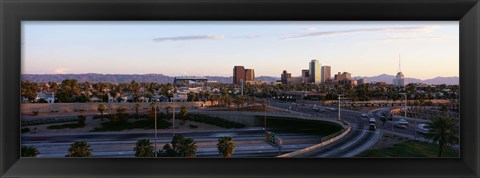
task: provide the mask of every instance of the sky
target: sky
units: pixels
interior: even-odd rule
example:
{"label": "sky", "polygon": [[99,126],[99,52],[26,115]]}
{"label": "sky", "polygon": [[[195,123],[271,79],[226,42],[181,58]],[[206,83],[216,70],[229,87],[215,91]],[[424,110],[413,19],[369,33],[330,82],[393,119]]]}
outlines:
{"label": "sky", "polygon": [[374,76],[382,74],[395,75],[399,70],[399,59],[401,64],[401,72],[408,78],[428,79],[440,76],[444,77],[459,76],[459,21],[398,21],[394,22],[370,21],[341,22],[323,21],[288,21],[282,22],[260,21],[99,21],[22,21],[22,74],[76,74],[89,73],[112,74],[149,74],[153,73],[174,76],[188,75],[193,76],[232,76],[233,66],[240,65],[254,69],[256,76],[270,76],[279,77],[284,69],[294,76],[301,76],[301,69],[308,69],[308,63],[313,59],[318,59],[322,66],[331,66],[332,76],[338,72],[348,72],[355,76]]}

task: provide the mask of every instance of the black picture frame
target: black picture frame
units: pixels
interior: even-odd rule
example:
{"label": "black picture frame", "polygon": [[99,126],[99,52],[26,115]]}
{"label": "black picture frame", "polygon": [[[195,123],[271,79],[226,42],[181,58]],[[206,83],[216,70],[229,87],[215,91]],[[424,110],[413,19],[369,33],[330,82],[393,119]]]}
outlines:
{"label": "black picture frame", "polygon": [[[479,112],[480,26],[480,5],[477,0],[295,0],[137,0],[0,0],[0,56],[0,173],[1,177],[479,177]],[[283,159],[261,158],[219,159],[212,158],[186,159],[165,158],[161,159],[98,158],[79,159],[71,158],[39,159],[19,158],[20,136],[19,96],[20,84],[21,28],[20,24],[22,20],[249,20],[295,21],[300,20],[363,20],[367,21],[431,20],[435,21],[445,20],[460,21],[460,77],[461,137],[460,158],[402,158],[322,158],[318,159],[300,158]]]}

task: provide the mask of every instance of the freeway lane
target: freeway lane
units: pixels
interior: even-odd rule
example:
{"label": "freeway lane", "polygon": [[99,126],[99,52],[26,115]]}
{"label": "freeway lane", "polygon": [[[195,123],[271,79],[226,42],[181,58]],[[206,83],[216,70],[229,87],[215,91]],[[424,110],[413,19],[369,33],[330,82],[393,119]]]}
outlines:
{"label": "freeway lane", "polygon": [[[411,118],[407,118],[400,116],[394,116],[392,121],[387,121],[383,127],[380,123],[379,127],[385,130],[394,131],[392,132],[403,134],[414,136],[415,136],[415,132],[416,128],[418,124],[425,124],[429,121],[421,119],[416,119],[416,123],[417,125],[415,125],[415,119]],[[377,118],[377,122],[381,123],[380,118],[383,114],[388,112],[390,108],[379,108],[381,109],[377,109],[369,111],[369,114],[376,118]],[[407,128],[399,128],[394,126],[394,123],[400,119],[404,119],[406,120],[410,123],[409,124]],[[421,140],[425,140],[423,134],[418,131],[417,132],[417,139]]]}
{"label": "freeway lane", "polygon": [[[24,135],[22,138],[22,145],[32,145],[38,148],[40,152],[39,157],[64,157],[67,153],[68,148],[73,141],[81,139],[88,142],[93,150],[92,155],[95,157],[132,157],[134,154],[133,149],[137,140],[141,138],[149,138],[153,141],[153,133],[90,133],[86,134],[45,134],[40,136],[36,135]],[[264,142],[264,131],[260,128],[250,128],[250,129],[202,131],[177,133],[193,139],[197,142],[198,149],[197,152],[198,157],[215,157],[220,156],[216,147],[217,142],[219,137],[224,136],[232,136],[236,146],[236,151],[232,157],[268,157],[275,156],[280,154],[278,149]],[[283,139],[284,144],[281,153],[282,154],[304,148],[320,142],[321,136],[286,133],[277,131],[277,136]],[[162,148],[164,144],[171,142],[172,133],[158,133],[157,149]]]}
{"label": "freeway lane", "polygon": [[[375,144],[380,138],[383,132],[379,129],[372,131],[368,130],[368,117],[361,117],[362,112],[340,109],[342,120],[346,120],[352,124],[352,131],[341,139],[331,144],[312,152],[305,154],[299,156],[301,157],[352,157],[362,152]],[[321,117],[336,120],[338,119],[338,108],[328,107],[316,105],[315,107],[320,108],[320,110],[311,109],[315,106],[312,104],[300,104],[285,102],[273,101],[271,106],[302,113],[315,117]]]}
{"label": "freeway lane", "polygon": [[[320,149],[317,153],[308,155],[301,155],[307,157],[315,156],[316,157],[334,157],[355,156],[352,154],[358,151],[353,150],[354,147],[365,147],[365,144],[369,145],[373,145],[371,140],[377,140],[381,135],[381,133],[373,133],[370,131],[366,134],[361,130],[365,130],[365,128],[360,128],[367,125],[365,122],[371,117],[376,118],[377,132],[381,132],[384,130],[399,135],[411,138],[415,138],[415,131],[418,124],[424,124],[428,122],[427,120],[410,118],[406,118],[401,116],[394,116],[392,121],[387,121],[383,126],[380,118],[383,114],[389,111],[389,108],[382,108],[378,109],[375,109],[368,112],[368,117],[361,117],[362,112],[341,109],[341,118],[351,123],[354,129],[352,132],[337,142]],[[338,119],[338,112],[337,107],[327,107],[318,105],[315,107],[320,108],[320,112],[313,110],[314,104],[298,104],[290,102],[285,102],[273,101],[272,106],[295,112],[301,112],[316,117],[320,117],[332,119]],[[408,120],[409,124],[407,128],[392,127],[397,120],[402,119]],[[423,141],[427,141],[422,133],[418,131],[416,133],[416,139]],[[353,149],[338,149],[340,148],[344,148],[344,146],[349,146]],[[350,142],[358,142],[354,144]],[[357,134],[357,137],[353,136]]]}

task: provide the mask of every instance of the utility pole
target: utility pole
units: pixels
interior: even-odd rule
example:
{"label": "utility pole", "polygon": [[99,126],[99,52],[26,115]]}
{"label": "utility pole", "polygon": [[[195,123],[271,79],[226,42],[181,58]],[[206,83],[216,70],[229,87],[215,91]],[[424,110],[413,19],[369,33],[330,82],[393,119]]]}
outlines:
{"label": "utility pole", "polygon": [[338,94],[338,120],[341,121],[341,114],[340,109],[342,108],[340,108],[341,94]]}
{"label": "utility pole", "polygon": [[155,123],[155,127],[154,125],[155,131],[155,142],[154,140],[155,147],[154,154],[155,152],[155,157],[157,157],[157,110],[156,103],[155,101],[155,106],[153,107],[155,107],[154,111],[155,117],[154,115]]}
{"label": "utility pole", "polygon": [[264,104],[264,129],[266,132],[266,106],[267,106],[265,102]]}
{"label": "utility pole", "polygon": [[172,131],[174,137],[175,135],[175,114],[176,116],[175,111],[175,106],[171,107],[173,108],[173,120]]}
{"label": "utility pole", "polygon": [[[405,116],[404,116],[406,120],[407,116],[407,97],[406,93],[399,93],[403,95],[404,95],[405,99],[405,106],[404,110],[405,108],[405,114],[404,112]],[[414,128],[414,137],[416,141],[417,138],[417,120],[418,119],[414,118],[415,123]]]}

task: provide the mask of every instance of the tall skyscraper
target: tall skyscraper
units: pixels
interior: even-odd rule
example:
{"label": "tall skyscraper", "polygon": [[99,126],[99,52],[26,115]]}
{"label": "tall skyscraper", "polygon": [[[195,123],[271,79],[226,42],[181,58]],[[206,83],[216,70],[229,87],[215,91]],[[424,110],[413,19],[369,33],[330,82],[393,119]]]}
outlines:
{"label": "tall skyscraper", "polygon": [[288,79],[291,78],[291,73],[287,73],[287,72],[288,71],[284,70],[281,75],[281,80],[282,84],[286,84],[288,83]]}
{"label": "tall skyscraper", "polygon": [[323,83],[329,80],[330,80],[331,76],[331,67],[329,66],[322,66],[321,71],[322,76],[321,81]]}
{"label": "tall skyscraper", "polygon": [[255,80],[255,76],[254,69],[245,69],[245,81],[253,81]]}
{"label": "tall skyscraper", "polygon": [[302,83],[308,83],[310,82],[310,78],[309,71],[308,69],[303,69],[302,72]]}
{"label": "tall skyscraper", "polygon": [[241,81],[246,81],[245,74],[245,70],[244,66],[234,66],[233,71],[233,84],[241,84]]}
{"label": "tall skyscraper", "polygon": [[322,78],[321,69],[321,65],[318,60],[314,60],[316,59],[312,60],[311,61],[309,66],[310,82],[313,83],[317,84],[321,83],[321,76]]}

